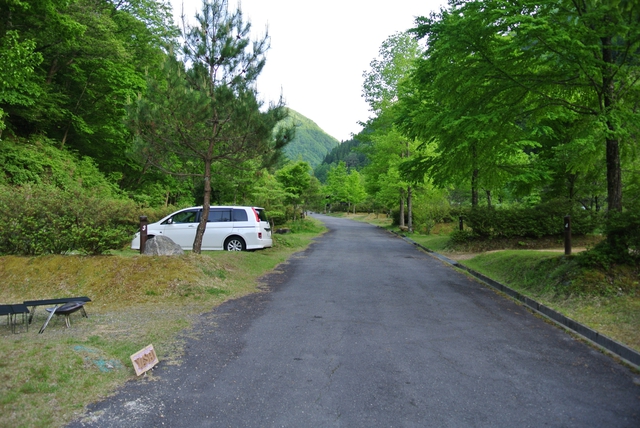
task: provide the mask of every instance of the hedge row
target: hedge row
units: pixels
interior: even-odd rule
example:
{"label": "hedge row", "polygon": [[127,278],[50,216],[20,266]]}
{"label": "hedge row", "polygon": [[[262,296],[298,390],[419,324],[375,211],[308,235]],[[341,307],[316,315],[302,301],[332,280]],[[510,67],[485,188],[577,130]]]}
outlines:
{"label": "hedge row", "polygon": [[4,225],[0,228],[0,254],[24,255],[63,254],[73,252],[96,255],[112,250],[124,248],[130,241],[137,228],[138,210],[133,202],[126,200],[94,197],[89,193],[76,190],[62,190],[53,186],[43,185],[27,186],[17,187],[0,187],[0,216]]}
{"label": "hedge row", "polygon": [[476,208],[465,211],[463,215],[465,225],[471,228],[473,236],[485,239],[522,237],[531,238],[538,238],[546,236],[561,236],[564,232],[564,216],[571,215],[571,221],[572,235],[582,235],[593,233],[600,224],[602,219],[599,213],[585,210],[566,202],[544,203],[534,207],[504,209],[494,208]]}

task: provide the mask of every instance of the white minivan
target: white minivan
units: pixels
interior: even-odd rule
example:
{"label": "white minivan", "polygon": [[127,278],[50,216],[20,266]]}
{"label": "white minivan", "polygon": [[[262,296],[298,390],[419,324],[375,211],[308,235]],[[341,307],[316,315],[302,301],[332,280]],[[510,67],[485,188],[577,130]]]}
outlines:
{"label": "white minivan", "polygon": [[[260,249],[272,246],[271,228],[263,208],[255,207],[231,206],[212,206],[209,213],[208,220],[202,243],[201,250],[216,250],[239,251]],[[191,207],[177,211],[155,223],[148,224],[147,233],[148,239],[160,235],[166,236],[181,246],[183,250],[192,250],[197,227],[202,213],[202,207]],[[138,232],[132,241],[130,248],[140,250],[140,232]]]}

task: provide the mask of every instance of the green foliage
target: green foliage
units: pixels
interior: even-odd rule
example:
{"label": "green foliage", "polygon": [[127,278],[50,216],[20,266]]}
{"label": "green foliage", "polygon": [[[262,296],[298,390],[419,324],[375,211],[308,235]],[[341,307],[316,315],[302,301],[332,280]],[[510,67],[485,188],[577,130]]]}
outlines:
{"label": "green foliage", "polygon": [[[171,20],[170,10],[166,4],[152,0],[130,0],[118,2],[86,0],[28,0],[0,2],[0,44],[12,44],[15,49],[12,58],[19,56],[24,67],[12,70],[20,75],[21,84],[7,94],[20,94],[20,100],[0,101],[0,107],[6,112],[6,123],[11,133],[26,137],[35,133],[44,135],[57,141],[60,147],[67,147],[83,156],[90,156],[103,172],[127,178],[135,173],[137,166],[126,154],[130,151],[130,140],[125,124],[126,104],[144,89],[144,74],[155,72],[161,55],[161,44],[175,35]],[[12,75],[0,67],[0,81]]]}
{"label": "green foliage", "polygon": [[316,234],[320,233],[325,230],[324,226],[320,222],[311,219],[305,218],[290,222],[286,225],[288,225],[292,233],[303,233]]}
{"label": "green foliage", "polygon": [[640,266],[640,211],[636,208],[620,212],[609,212],[606,219],[605,233],[607,238],[597,245],[591,251],[580,255],[579,261],[586,266],[595,266],[607,268],[615,264],[626,264]]}
{"label": "green foliage", "polygon": [[282,185],[284,189],[288,194],[285,199],[286,202],[296,206],[300,201],[301,197],[310,185],[311,178],[310,174],[311,168],[307,162],[301,161],[294,163],[289,163],[275,173],[276,178]]}
{"label": "green foliage", "polygon": [[34,81],[35,69],[42,61],[42,55],[34,51],[36,43],[32,40],[21,41],[18,31],[7,31],[0,40],[0,136],[6,127],[4,120],[5,113],[1,106],[6,105],[32,106],[40,93],[41,87]]}
{"label": "green foliage", "polygon": [[395,33],[386,39],[382,44],[379,50],[379,57],[370,62],[371,70],[363,72],[363,96],[373,112],[378,114],[391,107],[398,97],[398,85],[402,80],[407,78],[414,65],[414,60],[419,56],[419,45],[417,40],[408,33]]}
{"label": "green foliage", "polygon": [[99,170],[92,158],[84,157],[80,159],[66,151],[56,148],[53,141],[42,137],[37,137],[30,139],[5,139],[0,147],[0,185],[20,186],[28,184],[41,184],[53,186],[62,189],[83,191],[89,190],[96,196],[115,197],[121,193],[114,183],[109,182]]}
{"label": "green foliage", "polygon": [[[477,207],[467,211],[465,215],[465,223],[472,231],[473,237],[487,239],[522,237],[523,238],[539,238],[547,236],[562,236],[564,232],[564,216],[571,214],[572,233],[576,235],[582,235],[594,232],[599,220],[598,213],[580,209],[571,203],[556,202],[554,203],[541,204],[534,207],[512,208],[508,209]],[[468,237],[468,234],[460,234],[459,238]]]}
{"label": "green foliage", "polygon": [[349,169],[355,169],[359,171],[367,164],[366,155],[358,149],[361,144],[358,140],[353,139],[351,140],[345,141],[331,150],[324,158],[321,164],[315,167],[314,174],[322,183],[326,183],[328,170],[333,166],[336,166],[340,161],[344,161],[346,165]]}
{"label": "green foliage", "polygon": [[455,245],[464,244],[472,240],[477,237],[472,231],[468,230],[463,230],[455,229],[450,235],[450,242]]}
{"label": "green foliage", "polygon": [[413,193],[413,226],[415,231],[421,233],[429,234],[436,224],[443,223],[450,219],[450,204],[447,198],[448,191],[440,189],[434,189],[430,186],[425,184],[419,187],[415,187]]}
{"label": "green foliage", "polygon": [[282,211],[278,211],[272,210],[271,211],[267,211],[267,216],[272,223],[276,226],[284,225],[288,220],[286,213]]}
{"label": "green foliage", "polygon": [[77,190],[65,190],[49,185],[26,185],[19,187],[0,187],[0,215],[3,219],[4,226],[0,231],[0,254],[30,255],[53,254],[66,254],[72,252],[78,252],[86,254],[102,254],[110,250],[122,249],[129,242],[135,230],[136,213],[137,209],[133,203],[126,200],[94,196],[90,193]]}
{"label": "green foliage", "polygon": [[341,144],[336,139],[327,134],[314,122],[292,109],[289,109],[289,117],[278,126],[291,127],[295,127],[295,136],[286,146],[283,151],[286,157],[291,161],[295,161],[302,160],[308,162],[313,169],[320,164],[327,153]]}
{"label": "green foliage", "polygon": [[[417,70],[400,91],[401,114],[396,122],[406,134],[437,145],[435,156],[423,156],[410,165],[409,171],[430,175],[438,185],[471,183],[473,204],[477,204],[477,194],[480,189],[495,190],[505,187],[528,189],[544,186],[554,186],[555,196],[586,200],[597,198],[603,187],[607,189],[609,209],[620,210],[622,174],[620,148],[638,144],[634,136],[637,121],[639,30],[637,23],[640,11],[635,1],[598,2],[530,1],[489,0],[481,2],[451,2],[448,9],[427,18],[418,18],[414,31],[418,37],[428,39],[428,47],[417,65]],[[598,173],[607,170],[607,176],[600,185]]]}
{"label": "green foliage", "polygon": [[327,184],[325,188],[332,203],[341,202],[347,202],[349,198],[348,191],[348,184],[347,182],[349,173],[344,162],[340,162],[337,166],[331,168],[328,173]]}

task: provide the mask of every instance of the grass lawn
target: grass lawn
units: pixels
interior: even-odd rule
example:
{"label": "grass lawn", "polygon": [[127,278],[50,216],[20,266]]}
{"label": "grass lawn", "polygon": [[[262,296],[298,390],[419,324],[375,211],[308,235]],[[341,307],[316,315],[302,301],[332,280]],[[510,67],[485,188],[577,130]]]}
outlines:
{"label": "grass lawn", "polygon": [[313,219],[287,226],[294,232],[286,235],[276,235],[274,248],[251,252],[205,252],[200,256],[193,254],[175,257],[157,257],[141,256],[135,251],[123,251],[110,256],[88,257],[82,256],[0,257],[0,302],[11,304],[29,300],[88,295],[93,301],[85,306],[89,319],[82,318],[79,311],[71,315],[71,329],[66,329],[63,317],[54,317],[43,334],[37,334],[46,319],[46,311],[40,307],[28,332],[20,325],[18,334],[12,334],[3,317],[0,334],[0,427],[50,427],[63,426],[81,413],[86,405],[110,394],[120,385],[135,376],[129,356],[152,343],[162,364],[177,364],[180,360],[183,344],[177,340],[177,334],[191,325],[197,315],[212,309],[226,300],[259,291],[259,278],[311,243],[325,228]]}

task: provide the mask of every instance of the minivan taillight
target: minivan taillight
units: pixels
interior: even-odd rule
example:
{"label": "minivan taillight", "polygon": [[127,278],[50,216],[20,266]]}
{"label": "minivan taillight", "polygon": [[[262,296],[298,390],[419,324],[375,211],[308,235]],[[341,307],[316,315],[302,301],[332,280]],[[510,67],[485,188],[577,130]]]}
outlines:
{"label": "minivan taillight", "polygon": [[259,224],[261,220],[260,219],[259,213],[255,210],[256,209],[252,207],[252,209],[256,217],[256,220]]}
{"label": "minivan taillight", "polygon": [[262,232],[259,232],[258,234],[258,238],[261,239],[262,239]]}

